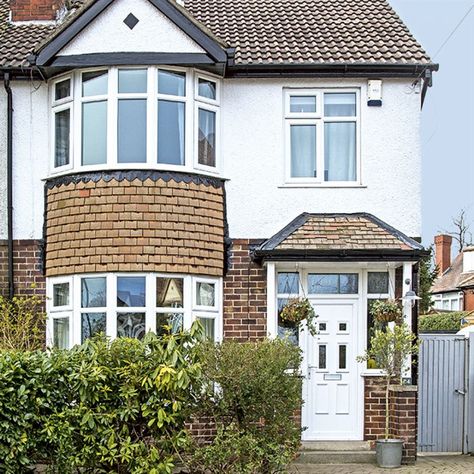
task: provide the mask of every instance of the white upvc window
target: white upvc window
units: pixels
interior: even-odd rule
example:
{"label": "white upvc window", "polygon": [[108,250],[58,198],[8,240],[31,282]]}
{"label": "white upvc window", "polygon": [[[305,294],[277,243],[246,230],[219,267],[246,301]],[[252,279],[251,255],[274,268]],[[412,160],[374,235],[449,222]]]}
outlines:
{"label": "white upvc window", "polygon": [[102,169],[159,169],[191,172],[195,170],[213,174],[220,173],[218,146],[220,90],[219,78],[209,75],[203,75],[190,68],[159,66],[88,68],[56,79],[51,86],[52,122],[52,156],[51,173],[59,173],[70,170],[91,171]]}
{"label": "white upvc window", "polygon": [[360,184],[360,129],[360,95],[358,89],[285,89],[285,181],[292,184],[337,185]]}
{"label": "white upvc window", "polygon": [[112,338],[119,337],[135,337],[141,339],[149,331],[162,335],[170,328],[173,333],[190,328],[193,321],[199,318],[204,328],[205,334],[214,341],[220,341],[222,337],[222,308],[221,294],[222,280],[178,274],[138,273],[109,273],[105,274],[85,274],[62,278],[48,278],[48,345],[67,348],[80,344],[90,337],[101,332]]}
{"label": "white upvc window", "polygon": [[463,292],[458,293],[449,293],[439,294],[433,295],[433,304],[434,308],[438,310],[457,311],[463,311]]}

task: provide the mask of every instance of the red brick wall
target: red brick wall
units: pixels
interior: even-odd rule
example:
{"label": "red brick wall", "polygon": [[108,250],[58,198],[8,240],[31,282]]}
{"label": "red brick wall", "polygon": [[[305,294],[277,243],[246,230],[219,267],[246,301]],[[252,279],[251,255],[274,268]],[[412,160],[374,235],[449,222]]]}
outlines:
{"label": "red brick wall", "polygon": [[230,252],[230,260],[227,274],[224,279],[223,301],[224,305],[223,323],[224,327],[224,338],[233,339],[241,341],[254,340],[260,340],[266,337],[266,269],[252,262],[249,251],[253,241],[245,239],[233,240]]}
{"label": "red brick wall", "polygon": [[[16,294],[29,294],[33,293],[40,294],[45,294],[45,278],[42,272],[41,265],[42,263],[41,258],[40,241],[36,240],[14,240],[13,245],[14,285]],[[8,263],[7,240],[0,240],[0,294],[4,296],[8,296]],[[30,288],[32,284],[36,285],[34,289]]]}
{"label": "red brick wall", "polygon": [[383,385],[384,381],[382,377],[365,377],[364,398],[364,440],[373,441],[384,436],[385,424],[385,393]]}
{"label": "red brick wall", "polygon": [[64,2],[64,0],[10,0],[10,6],[12,14],[12,21],[49,20],[54,20],[56,17],[56,12]]}
{"label": "red brick wall", "polygon": [[464,290],[464,310],[467,311],[474,311],[474,289],[468,289]]}

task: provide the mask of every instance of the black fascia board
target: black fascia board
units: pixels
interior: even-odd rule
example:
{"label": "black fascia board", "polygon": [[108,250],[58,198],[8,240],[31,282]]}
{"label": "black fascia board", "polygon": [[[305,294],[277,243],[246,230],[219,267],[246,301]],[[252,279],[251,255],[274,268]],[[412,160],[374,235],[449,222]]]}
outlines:
{"label": "black fascia board", "polygon": [[412,78],[422,76],[426,70],[437,71],[440,65],[433,63],[423,64],[357,63],[323,63],[301,64],[294,64],[262,64],[240,65],[228,65],[226,77],[236,78],[243,77],[265,78],[266,77],[284,77],[288,76],[295,77],[381,77],[385,78],[396,77],[402,77]]}
{"label": "black fascia board", "polygon": [[[62,31],[54,38],[36,55],[35,62],[36,66],[47,66],[58,52],[74,38],[84,29],[114,1],[112,0],[97,0],[75,20]],[[157,9],[189,36],[200,46],[217,62],[225,62],[227,59],[227,53],[215,40],[211,38],[167,0],[149,0]]]}

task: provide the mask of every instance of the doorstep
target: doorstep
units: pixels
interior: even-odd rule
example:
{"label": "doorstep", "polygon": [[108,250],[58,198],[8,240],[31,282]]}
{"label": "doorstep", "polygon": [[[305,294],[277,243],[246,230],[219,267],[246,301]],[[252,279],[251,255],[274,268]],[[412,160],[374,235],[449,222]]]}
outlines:
{"label": "doorstep", "polygon": [[303,442],[301,446],[299,454],[295,461],[298,465],[319,464],[375,464],[376,460],[375,451],[371,450],[370,443],[366,441],[313,441],[311,442]]}

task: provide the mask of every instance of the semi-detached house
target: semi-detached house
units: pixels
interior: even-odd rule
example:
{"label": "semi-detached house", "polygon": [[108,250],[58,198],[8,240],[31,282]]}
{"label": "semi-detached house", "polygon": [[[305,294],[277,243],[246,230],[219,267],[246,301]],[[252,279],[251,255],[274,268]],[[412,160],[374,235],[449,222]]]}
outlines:
{"label": "semi-detached house", "polygon": [[[365,349],[373,324],[367,310],[371,299],[400,297],[417,286],[417,263],[421,255],[421,206],[420,109],[436,67],[385,0],[142,0],[57,1],[53,0],[0,0],[1,121],[0,128],[1,190],[6,199],[1,201],[1,276],[4,292],[22,292],[34,281],[38,292],[47,294],[47,343],[68,348],[101,330],[110,336],[142,336],[147,330],[160,331],[164,323],[186,328],[199,318],[211,339],[255,340],[287,334],[303,350],[304,406],[301,414],[305,440],[370,440],[382,433],[378,397],[372,397],[380,372],[355,360]],[[319,334],[295,333],[279,324],[279,309],[291,296],[306,295],[317,309]],[[416,307],[404,304],[404,317],[416,332]]]}

